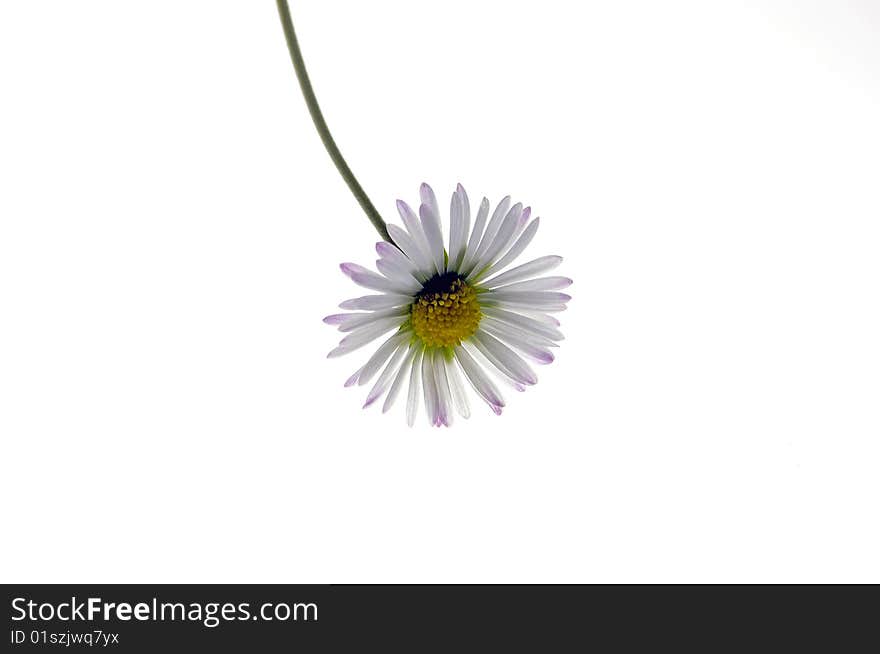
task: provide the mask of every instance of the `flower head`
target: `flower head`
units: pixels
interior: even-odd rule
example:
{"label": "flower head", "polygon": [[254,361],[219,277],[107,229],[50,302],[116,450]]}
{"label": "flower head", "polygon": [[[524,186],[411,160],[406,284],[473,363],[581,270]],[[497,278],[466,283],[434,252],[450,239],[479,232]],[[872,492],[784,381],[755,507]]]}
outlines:
{"label": "flower head", "polygon": [[470,412],[464,378],[496,414],[500,414],[505,403],[487,371],[520,391],[538,381],[526,358],[543,365],[553,361],[552,349],[562,337],[557,320],[548,314],[564,310],[570,296],[558,291],[572,284],[569,278],[554,276],[537,277],[561,263],[559,256],[547,256],[507,269],[527,247],[537,231],[539,219],[530,220],[530,209],[505,197],[490,215],[490,203],[484,197],[471,226],[470,204],[464,188],[459,184],[451,199],[448,245],[444,241],[439,209],[434,191],[423,183],[418,216],[403,200],[396,203],[404,226],[388,225],[388,232],[393,241],[376,243],[378,274],[354,263],[342,263],[341,270],[359,285],[378,292],[342,302],[339,307],[353,312],[328,316],[323,320],[347,334],[328,357],[343,355],[384,336],[388,336],[366,363],[349,378],[345,385],[365,385],[378,375],[365,403],[365,408],[386,394],[382,412],[388,410],[407,386],[407,422],[413,425],[422,395],[431,425],[452,425],[453,407],[466,418]]}

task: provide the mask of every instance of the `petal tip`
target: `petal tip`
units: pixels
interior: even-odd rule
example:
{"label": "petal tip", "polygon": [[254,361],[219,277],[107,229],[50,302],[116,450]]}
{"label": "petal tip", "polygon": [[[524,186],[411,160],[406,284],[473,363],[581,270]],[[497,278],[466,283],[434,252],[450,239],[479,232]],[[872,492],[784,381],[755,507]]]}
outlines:
{"label": "petal tip", "polygon": [[349,262],[346,262],[339,264],[340,270],[346,275],[350,277],[355,273],[357,269],[357,265]]}
{"label": "petal tip", "polygon": [[403,200],[399,199],[396,202],[396,206],[399,214],[403,220],[405,227],[407,224],[407,220],[411,220],[415,215],[415,213],[408,203]]}

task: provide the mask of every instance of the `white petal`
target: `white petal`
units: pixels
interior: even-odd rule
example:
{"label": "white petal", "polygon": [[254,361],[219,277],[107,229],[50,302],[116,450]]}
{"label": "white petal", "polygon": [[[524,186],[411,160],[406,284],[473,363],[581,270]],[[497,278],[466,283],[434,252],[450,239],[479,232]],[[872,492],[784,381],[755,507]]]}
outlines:
{"label": "white petal", "polygon": [[483,330],[478,330],[472,338],[475,345],[494,363],[498,365],[514,379],[525,385],[533,385],[537,383],[537,376],[527,363],[511,349]]}
{"label": "white petal", "polygon": [[523,212],[523,208],[522,203],[516,203],[507,214],[491,244],[485,256],[485,260],[493,261],[499,258],[502,252],[506,252],[506,249],[511,245],[514,234],[520,223]]}
{"label": "white petal", "polygon": [[424,353],[424,349],[417,349],[412,360],[407,403],[407,423],[411,428],[414,424],[418,410],[420,390],[421,370],[421,364]]}
{"label": "white petal", "polygon": [[502,243],[498,251],[498,255],[493,258],[493,265],[502,258],[502,254],[506,255],[510,248],[517,240],[524,230],[528,222],[531,211],[531,207],[525,207],[518,215],[513,231]]}
{"label": "white petal", "polygon": [[459,344],[455,349],[455,359],[469,382],[478,395],[489,405],[496,414],[500,414],[504,402],[498,389],[489,377],[469,353]]}
{"label": "white petal", "polygon": [[563,303],[557,304],[543,304],[539,307],[533,306],[534,305],[519,304],[515,302],[503,302],[504,306],[512,309],[530,313],[534,311],[539,311],[549,313],[563,312],[567,310],[567,305]]}
{"label": "white petal", "polygon": [[532,317],[495,307],[483,307],[482,310],[487,315],[507,323],[546,337],[547,338],[556,341],[564,339],[564,335],[552,325],[540,321]]}
{"label": "white petal", "polygon": [[340,269],[357,284],[373,290],[398,294],[408,294],[413,290],[412,285],[398,283],[391,280],[356,264],[348,263],[342,263]]}
{"label": "white petal", "polygon": [[402,220],[419,253],[420,268],[423,268],[431,273],[436,272],[431,254],[431,250],[419,218],[406,202],[398,199],[397,207]]}
{"label": "white petal", "polygon": [[424,183],[420,185],[420,194],[421,204],[419,214],[433,260],[439,273],[444,273],[446,267],[445,262],[441,215],[434,191],[428,184]]}
{"label": "white petal", "polygon": [[422,183],[420,186],[420,197],[421,203],[427,206],[438,228],[440,228],[440,215],[439,208],[434,191],[427,183]]}
{"label": "white petal", "polygon": [[518,238],[525,228],[529,221],[531,214],[531,207],[525,207],[517,224],[517,226],[511,239],[510,244],[511,244]]}
{"label": "white petal", "polygon": [[435,216],[427,204],[420,205],[419,213],[426,236],[434,264],[437,270],[441,273],[445,272],[444,249],[442,232],[439,222],[439,218]]}
{"label": "white petal", "polygon": [[494,263],[485,271],[475,276],[475,280],[487,277],[497,272],[502,270],[516,259],[525,249],[534,237],[540,224],[540,218],[537,218],[529,224],[518,238],[514,244],[503,257]]}
{"label": "white petal", "polygon": [[523,281],[504,286],[497,289],[499,291],[548,291],[566,288],[574,282],[570,278],[559,276],[546,277]]}
{"label": "white petal", "polygon": [[451,270],[458,270],[458,265],[461,254],[464,248],[465,228],[463,214],[463,210],[460,197],[457,191],[452,194],[450,205],[450,222],[449,243],[448,256],[449,254],[448,267]]}
{"label": "white petal", "polygon": [[444,357],[446,368],[447,378],[449,383],[452,399],[458,413],[465,418],[469,418],[470,414],[470,409],[467,395],[458,370],[457,366],[452,359],[447,359]]}
{"label": "white petal", "polygon": [[461,270],[471,266],[476,257],[478,246],[482,236],[490,205],[488,199],[484,197],[480,205],[475,221],[474,227],[467,245],[465,255],[461,264]]}
{"label": "white petal", "polygon": [[545,291],[518,291],[492,290],[481,295],[480,303],[494,303],[499,304],[532,307],[540,310],[546,307],[555,307],[567,303],[572,297],[564,293]]}
{"label": "white petal", "polygon": [[335,314],[324,318],[324,322],[331,324],[338,324],[339,331],[344,332],[349,332],[382,319],[406,314],[410,311],[408,306],[402,306],[375,312],[361,313]]}
{"label": "white petal", "polygon": [[554,356],[546,346],[538,344],[528,338],[508,332],[502,329],[498,329],[495,324],[487,320],[480,322],[480,329],[495,337],[503,343],[514,348],[535,361],[541,364],[549,364],[554,360]]}
{"label": "white petal", "polygon": [[394,242],[399,246],[406,256],[416,267],[419,272],[426,278],[431,274],[432,265],[430,259],[421,251],[420,247],[410,235],[405,230],[394,224],[388,224],[387,227],[389,234]]}
{"label": "white petal", "polygon": [[407,352],[406,357],[403,361],[389,390],[382,408],[382,412],[385,413],[390,409],[400,392],[412,366],[412,360],[415,355],[415,350],[411,345]]}
{"label": "white petal", "polygon": [[526,329],[509,324],[485,314],[479,324],[492,327],[493,333],[498,332],[504,336],[503,340],[508,337],[512,339],[519,339],[534,345],[546,348],[554,348],[560,345],[546,336],[531,330]]}
{"label": "white petal", "polygon": [[492,242],[509,210],[511,200],[510,196],[505,196],[498,204],[487,226],[479,245],[475,261],[482,257]]}
{"label": "white petal", "polygon": [[553,313],[562,312],[567,310],[567,305],[563,303],[543,303],[539,304],[522,302],[515,300],[492,300],[486,298],[481,301],[481,308],[491,307],[496,308],[503,308],[508,310],[531,314],[532,312],[539,311],[545,313]]}
{"label": "white petal", "polygon": [[478,258],[473,267],[473,271],[466,271],[468,274],[472,272],[478,274],[486,270],[493,261],[499,257],[503,248],[506,246],[512,236],[522,212],[522,205],[519,202],[510,209],[497,233],[484,253]]}
{"label": "white petal", "polygon": [[417,292],[422,288],[422,283],[413,276],[407,269],[388,259],[378,259],[376,262],[377,269],[386,277],[392,281],[411,290],[412,294]]}
{"label": "white petal", "polygon": [[544,324],[553,327],[560,327],[561,325],[560,321],[554,317],[549,315],[548,314],[533,310],[521,310],[517,312]]}
{"label": "white petal", "polygon": [[400,344],[395,351],[382,373],[369,393],[367,397],[363,408],[366,408],[375,402],[385,391],[392,382],[396,374],[401,360],[405,355],[408,349],[406,345]]}
{"label": "white petal", "polygon": [[418,279],[421,283],[428,278],[419,271],[417,263],[412,260],[400,249],[390,243],[382,241],[376,244],[376,250],[380,257],[388,260]]}
{"label": "white petal", "polygon": [[405,319],[405,317],[397,317],[383,319],[367,326],[357,329],[341,340],[339,346],[326,355],[330,358],[342,355],[357,349],[381,336],[391,330],[399,327]]}
{"label": "white petal", "polygon": [[426,351],[422,360],[422,380],[424,399],[426,409],[429,421],[432,426],[436,426],[439,406],[439,400],[433,368],[433,356],[431,351]]}
{"label": "white petal", "polygon": [[360,385],[364,385],[369,382],[395,350],[400,347],[410,338],[411,334],[407,332],[401,332],[393,335],[382,344],[364,366],[358,380]]}
{"label": "white petal", "polygon": [[459,218],[458,231],[457,235],[451,234],[450,239],[449,264],[448,268],[452,270],[459,270],[465,254],[467,246],[467,241],[470,229],[470,209],[468,197],[465,190],[461,184],[458,184],[455,194],[453,194],[453,199],[452,206],[457,208]]}
{"label": "white petal", "polygon": [[482,283],[481,286],[491,289],[518,281],[531,278],[558,266],[562,261],[562,257],[553,255],[537,258],[536,259],[513,268],[501,274],[494,278]]}
{"label": "white petal", "polygon": [[376,310],[412,304],[413,296],[396,294],[382,294],[380,295],[369,295],[344,301],[338,307],[348,310]]}
{"label": "white petal", "polygon": [[526,386],[512,377],[510,373],[493,357],[492,359],[488,358],[484,352],[485,348],[482,351],[472,337],[469,341],[462,341],[462,344],[468,352],[474,359],[487,373],[491,373],[498,379],[518,392],[525,392]]}
{"label": "white petal", "polygon": [[465,375],[478,395],[484,399],[493,409],[499,409],[504,406],[504,402],[497,388],[470,354],[460,345],[454,348],[455,356]]}
{"label": "white petal", "polygon": [[442,350],[436,349],[433,356],[433,365],[438,395],[438,408],[437,425],[452,426],[453,420],[453,413],[452,398],[446,371],[445,357]]}

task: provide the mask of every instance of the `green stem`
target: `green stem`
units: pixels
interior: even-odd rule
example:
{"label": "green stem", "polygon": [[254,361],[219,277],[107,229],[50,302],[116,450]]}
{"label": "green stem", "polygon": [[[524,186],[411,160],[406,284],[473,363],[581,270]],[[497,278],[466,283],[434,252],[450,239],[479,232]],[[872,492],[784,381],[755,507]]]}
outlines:
{"label": "green stem", "polygon": [[384,240],[393,243],[388,233],[386,224],[355,177],[342,155],[334,140],[324,119],[310,82],[305,66],[294,29],[287,0],[276,0],[278,10],[293,65],[300,87],[316,129],[335,166],[371,222]]}

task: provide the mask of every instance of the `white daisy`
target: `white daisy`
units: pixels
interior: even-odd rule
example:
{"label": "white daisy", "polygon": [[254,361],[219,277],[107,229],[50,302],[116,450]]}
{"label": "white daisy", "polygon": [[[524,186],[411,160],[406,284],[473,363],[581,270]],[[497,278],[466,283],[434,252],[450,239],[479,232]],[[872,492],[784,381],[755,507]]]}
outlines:
{"label": "white daisy", "polygon": [[490,202],[483,198],[472,224],[468,196],[460,184],[452,195],[448,240],[445,246],[439,210],[434,191],[423,183],[418,215],[402,200],[397,205],[404,227],[386,226],[392,242],[377,242],[377,273],[351,262],[340,265],[343,272],[359,285],[379,293],[341,302],[340,308],[354,312],[328,316],[323,320],[347,334],[328,357],[341,356],[384,337],[372,357],[346,381],[345,386],[364,385],[377,378],[368,394],[365,408],[384,396],[384,413],[407,388],[407,422],[413,425],[422,396],[430,424],[451,426],[454,407],[465,419],[470,414],[464,378],[497,415],[505,403],[488,370],[520,392],[538,380],[525,358],[544,365],[554,360],[551,348],[564,338],[552,313],[564,310],[570,296],[559,291],[573,282],[564,276],[538,276],[560,265],[561,256],[545,256],[508,269],[535,236],[540,219],[530,220],[530,209],[505,197],[489,216]]}

